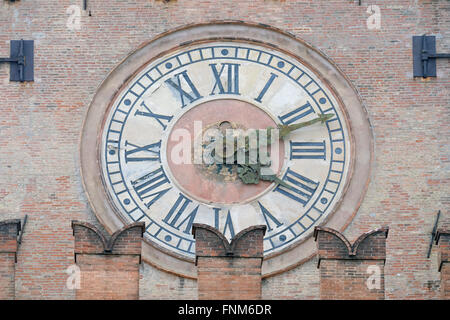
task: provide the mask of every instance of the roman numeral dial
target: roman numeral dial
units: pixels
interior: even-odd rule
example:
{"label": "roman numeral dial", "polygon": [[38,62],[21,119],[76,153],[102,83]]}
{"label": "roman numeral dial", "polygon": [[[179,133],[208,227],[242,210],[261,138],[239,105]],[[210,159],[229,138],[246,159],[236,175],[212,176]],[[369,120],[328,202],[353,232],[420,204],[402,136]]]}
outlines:
{"label": "roman numeral dial", "polygon": [[[264,241],[265,254],[278,253],[310,236],[313,229],[336,210],[349,178],[351,147],[350,135],[346,120],[334,93],[325,82],[299,60],[281,50],[239,40],[233,41],[208,40],[201,43],[186,43],[152,58],[126,81],[116,94],[104,118],[100,147],[100,158],[103,183],[114,213],[129,222],[145,221],[145,238],[159,248],[190,259],[195,256],[195,240],[192,235],[192,224],[204,223],[216,228],[230,240],[247,227],[263,224],[267,226]],[[250,129],[269,129],[282,127],[287,130],[280,141],[272,141],[267,148],[270,161],[253,166],[235,159],[230,163],[204,163],[215,137],[204,133],[229,131],[236,137]],[[307,122],[312,124],[290,131],[286,129]],[[260,168],[270,167],[272,174],[268,178]],[[312,121],[322,115],[329,115],[322,120]]]}

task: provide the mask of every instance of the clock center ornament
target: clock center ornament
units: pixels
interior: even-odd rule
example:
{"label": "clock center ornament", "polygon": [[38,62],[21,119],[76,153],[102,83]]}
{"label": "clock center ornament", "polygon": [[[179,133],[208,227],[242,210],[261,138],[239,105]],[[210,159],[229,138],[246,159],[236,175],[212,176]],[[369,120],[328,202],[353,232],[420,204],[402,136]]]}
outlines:
{"label": "clock center ornament", "polygon": [[355,90],[341,72],[317,50],[287,34],[269,27],[238,22],[220,22],[180,28],[162,35],[142,46],[112,71],[100,87],[91,104],[84,124],[81,142],[81,165],[84,186],[94,212],[108,231],[112,232],[125,225],[137,221],[145,222],[144,260],[160,269],[195,279],[195,242],[191,233],[192,223],[210,224],[230,239],[241,230],[253,225],[267,224],[264,246],[263,276],[270,276],[290,269],[315,256],[315,245],[311,236],[315,225],[328,226],[342,231],[355,215],[367,188],[372,157],[372,138],[366,113]]}
{"label": "clock center ornament", "polygon": [[[246,160],[236,158],[238,149],[235,143],[238,135],[242,135],[256,133],[260,129],[275,125],[275,121],[265,112],[259,108],[247,102],[234,99],[217,99],[199,105],[186,112],[172,128],[168,138],[167,151],[168,168],[172,176],[184,193],[201,202],[211,205],[240,204],[247,203],[256,198],[272,185],[268,183],[246,185],[240,177],[238,160]],[[284,144],[276,151],[273,163],[276,167],[276,172],[280,174],[284,157]]]}

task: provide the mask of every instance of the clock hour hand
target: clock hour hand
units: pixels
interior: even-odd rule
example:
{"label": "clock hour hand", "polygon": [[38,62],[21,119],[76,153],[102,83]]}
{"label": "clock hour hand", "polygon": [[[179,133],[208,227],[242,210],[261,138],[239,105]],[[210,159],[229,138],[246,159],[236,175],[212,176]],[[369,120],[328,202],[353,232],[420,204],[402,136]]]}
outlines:
{"label": "clock hour hand", "polygon": [[[277,177],[274,173],[263,175],[261,172],[262,167],[260,163],[255,164],[238,164],[237,171],[238,176],[244,184],[258,184],[260,180],[274,182],[283,186],[290,189],[292,188],[284,181]],[[271,170],[268,168],[263,168],[266,170]]]}
{"label": "clock hour hand", "polygon": [[274,174],[270,174],[272,175],[260,175],[260,179],[266,181],[271,181],[283,186],[289,189],[291,189],[291,188],[286,182],[279,178]]}

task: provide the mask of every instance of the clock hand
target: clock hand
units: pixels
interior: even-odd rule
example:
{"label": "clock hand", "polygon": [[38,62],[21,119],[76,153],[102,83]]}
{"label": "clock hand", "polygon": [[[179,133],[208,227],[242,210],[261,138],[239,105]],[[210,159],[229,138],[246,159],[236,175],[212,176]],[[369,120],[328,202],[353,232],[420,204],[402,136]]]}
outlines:
{"label": "clock hand", "polygon": [[260,175],[261,180],[267,181],[271,181],[283,186],[289,189],[292,189],[290,185],[289,185],[284,181],[276,176],[276,174],[271,174],[269,175]]}
{"label": "clock hand", "polygon": [[[256,130],[257,146],[257,161],[255,164],[251,164],[246,160],[244,164],[237,163],[238,143],[238,137],[233,137],[233,154],[226,156],[226,141],[227,137],[223,137],[222,144],[223,148],[214,154],[214,157],[216,164],[230,163],[230,159],[232,163],[237,165],[237,175],[244,184],[258,184],[260,180],[275,182],[287,188],[292,189],[289,185],[281,179],[277,177],[274,173],[266,175],[261,175],[261,167],[266,167],[271,164],[264,164],[260,162],[259,151],[259,130]],[[291,132],[304,127],[309,126],[318,122],[324,123],[328,120],[332,118],[335,114],[320,114],[316,119],[292,125],[278,125],[277,129],[280,130],[279,137],[282,139],[287,136]],[[249,136],[244,136],[244,146],[239,149],[247,154],[250,150]],[[273,127],[266,128],[267,136],[266,142],[269,146],[272,142],[272,130],[276,130]]]}
{"label": "clock hand", "polygon": [[[282,139],[288,135],[291,132],[304,127],[312,125],[318,122],[324,123],[328,120],[332,118],[335,114],[320,114],[317,118],[309,121],[303,122],[297,124],[287,125],[278,125],[277,129],[280,130],[279,137]],[[244,146],[239,148],[237,142],[239,137],[233,137],[234,154],[228,156],[228,158],[231,158],[237,153],[238,149],[248,152],[250,149],[250,144],[249,142],[250,138],[247,134],[244,138]],[[218,160],[221,158],[226,159],[226,142],[230,137],[223,137],[222,146],[225,146],[223,149],[216,153],[215,159]],[[267,145],[270,145],[272,142],[272,130],[276,130],[272,127],[268,127],[266,130],[267,134]],[[260,131],[255,129],[256,131],[256,137],[257,141],[256,148],[258,148],[260,140],[259,135]]]}
{"label": "clock hand", "polygon": [[309,126],[318,122],[324,123],[328,120],[332,118],[335,114],[321,114],[317,116],[319,117],[318,118],[308,121],[296,124],[288,125],[278,125],[278,129],[280,130],[280,135],[279,133],[280,138],[283,138],[287,136],[290,132],[298,129],[304,127]]}
{"label": "clock hand", "polygon": [[[237,171],[238,176],[244,184],[258,184],[259,180],[268,181],[274,182],[283,186],[290,189],[292,188],[284,181],[277,177],[275,173],[262,175],[261,172],[261,166],[258,162],[257,164],[238,164]],[[266,170],[270,170],[269,168],[265,168]]]}
{"label": "clock hand", "polygon": [[[282,139],[284,138],[291,132],[304,127],[312,125],[318,122],[324,123],[330,119],[335,115],[333,114],[320,114],[317,118],[309,121],[303,122],[297,124],[287,125],[278,125],[277,128],[279,131],[279,138]],[[266,130],[267,134],[267,145],[270,145],[272,142],[272,130],[276,130],[272,127],[268,127]],[[250,149],[249,144],[249,137],[247,135],[245,139],[244,151],[246,152]],[[257,149],[259,146],[259,130],[256,130],[257,144]],[[235,141],[235,147],[237,144]]]}

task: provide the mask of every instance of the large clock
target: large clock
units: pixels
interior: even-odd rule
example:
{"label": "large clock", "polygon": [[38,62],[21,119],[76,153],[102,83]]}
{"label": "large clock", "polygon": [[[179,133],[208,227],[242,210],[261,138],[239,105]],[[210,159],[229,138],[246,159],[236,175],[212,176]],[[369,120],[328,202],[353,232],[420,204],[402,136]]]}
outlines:
{"label": "large clock", "polygon": [[[265,224],[267,228],[264,240],[264,275],[270,275],[293,267],[314,255],[311,237],[314,226],[323,224],[343,230],[355,213],[364,194],[368,180],[372,148],[369,126],[364,110],[354,89],[336,67],[317,51],[291,36],[267,27],[232,22],[193,26],[168,33],[146,44],[131,55],[112,72],[100,87],[91,105],[85,124],[81,144],[81,155],[84,184],[95,213],[108,230],[113,231],[127,223],[145,221],[144,259],[159,268],[189,277],[194,277],[195,241],[191,233],[192,223],[204,223],[217,228],[229,239],[248,226]],[[236,162],[217,162],[217,150],[228,151],[225,147],[212,151],[218,134],[248,134],[254,131],[264,132],[268,128],[292,128],[301,123],[306,124],[275,140],[269,147],[269,161],[272,179],[244,180],[241,166]]]}

